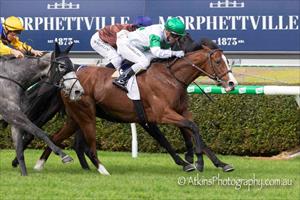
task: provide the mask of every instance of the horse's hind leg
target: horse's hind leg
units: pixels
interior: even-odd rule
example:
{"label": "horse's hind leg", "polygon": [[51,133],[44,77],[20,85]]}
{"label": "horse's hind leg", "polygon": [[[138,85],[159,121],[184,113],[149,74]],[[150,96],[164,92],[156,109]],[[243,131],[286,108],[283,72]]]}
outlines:
{"label": "horse's hind leg", "polygon": [[188,172],[191,171],[195,170],[194,166],[192,164],[188,163],[181,159],[181,158],[175,151],[172,147],[171,145],[162,133],[156,124],[150,123],[149,122],[148,126],[144,124],[140,124],[152,137],[158,141],[160,145],[166,149],[173,159],[177,165],[179,165],[183,166],[183,170]]}
{"label": "horse's hind leg", "polygon": [[17,163],[18,161],[20,168],[22,177],[27,175],[27,171],[24,159],[23,143],[21,130],[14,126],[12,126],[11,129],[12,136],[14,143],[16,151],[17,159]]}

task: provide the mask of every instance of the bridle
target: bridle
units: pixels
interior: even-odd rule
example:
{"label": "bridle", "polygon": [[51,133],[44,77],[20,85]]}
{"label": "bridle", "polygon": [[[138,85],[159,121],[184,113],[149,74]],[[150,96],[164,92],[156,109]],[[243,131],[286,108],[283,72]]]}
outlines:
{"label": "bridle", "polygon": [[[59,60],[65,58],[69,58],[69,57],[65,55],[66,56],[60,56],[56,58],[53,59],[55,60],[51,60],[51,66],[47,74],[47,75],[49,78],[48,74],[50,73],[53,66],[56,65],[56,67],[55,69],[58,74],[59,72],[59,79],[60,81],[58,85],[54,83],[43,81],[42,82],[53,85],[54,86],[60,89],[62,89],[67,92],[69,97],[70,97],[71,93],[72,90],[79,79],[77,77],[71,78],[64,78],[64,75],[67,73],[62,74],[60,70],[59,71],[60,65],[61,65],[66,67],[67,65],[65,63],[59,62]],[[64,82],[69,80],[73,80],[74,78],[75,80],[71,86],[71,88],[67,90],[63,85]],[[75,71],[73,63],[71,63],[72,65],[72,69],[75,73]]]}
{"label": "bridle", "polygon": [[[53,69],[54,66],[55,68],[55,69],[58,74],[60,79],[58,80],[61,80],[59,84],[54,83],[51,81],[48,82],[48,81],[43,80],[43,77],[39,77],[40,81],[39,81],[35,84],[40,83],[45,83],[51,85],[60,89],[65,89],[62,85],[64,84],[62,83],[68,80],[76,79],[72,85],[70,90],[69,91],[69,97],[71,93],[71,92],[77,81],[79,81],[78,78],[63,78],[64,74],[63,75],[59,69],[59,65],[67,66],[66,65],[66,64],[58,61],[63,58],[69,58],[66,56],[61,56],[50,60],[32,56],[26,55],[25,56],[25,57],[30,58],[34,58],[38,60],[38,62],[41,60],[52,63],[48,71],[46,76],[50,78],[51,80],[51,78],[50,74]],[[0,79],[3,79],[8,80],[14,83],[20,87],[23,91],[29,90],[29,89],[33,87],[31,85],[29,88],[25,88],[23,85],[11,78],[1,75],[0,74]],[[72,69],[74,70],[74,68],[72,65]],[[73,66],[73,63],[72,64]]]}
{"label": "bridle", "polygon": [[[232,73],[232,70],[230,69],[220,75],[219,76],[216,72],[216,67],[218,67],[214,65],[211,58],[214,53],[219,52],[223,52],[223,50],[219,49],[214,49],[209,52],[208,53],[207,58],[209,63],[209,64],[213,70],[214,73],[212,74],[209,73],[204,70],[200,67],[195,64],[187,58],[185,57],[182,58],[185,62],[189,63],[192,67],[196,69],[200,72],[204,74],[211,79],[219,83],[225,82],[223,81],[225,80],[221,79],[229,73]],[[180,79],[175,76],[175,74],[171,74],[175,77],[175,79],[186,86],[189,86],[185,82],[180,80]],[[178,59],[170,65],[167,67],[170,69]],[[207,60],[206,60],[199,66],[202,66]]]}

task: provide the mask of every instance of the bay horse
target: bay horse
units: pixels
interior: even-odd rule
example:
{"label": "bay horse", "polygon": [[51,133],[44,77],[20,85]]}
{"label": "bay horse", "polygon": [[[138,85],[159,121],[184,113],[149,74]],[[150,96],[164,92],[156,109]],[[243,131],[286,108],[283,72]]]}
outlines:
{"label": "bay horse", "polygon": [[[31,90],[29,94],[26,95],[26,101],[31,103],[25,103],[25,113],[31,121],[39,127],[41,127],[45,124],[51,119],[61,110],[63,110],[63,104],[57,92],[61,89],[49,84],[41,83],[38,87],[34,87],[33,91]],[[74,149],[79,159],[81,165],[83,169],[89,169],[89,167],[84,156],[84,152],[88,156],[90,155],[89,148],[86,143],[84,138],[80,130],[78,130],[75,135]],[[172,46],[172,50],[184,50],[185,52],[189,52],[193,51],[197,48],[198,44],[192,39],[188,33],[185,36],[180,38],[178,42]],[[154,139],[158,140],[161,138],[164,140],[162,146],[168,145],[170,150],[169,151],[172,156],[175,157],[175,152],[164,137],[159,131],[158,127],[153,124],[152,125],[153,129],[150,129],[146,126],[142,125],[147,132],[153,131],[154,127],[155,126],[155,133],[149,133],[153,136],[159,135],[162,137],[157,137]],[[34,138],[32,134],[24,134],[23,139],[24,150],[30,144]],[[219,48],[208,39],[205,39],[200,42],[211,48]],[[186,160],[192,163],[194,162],[189,158],[193,157],[193,151],[192,146],[186,155]],[[63,55],[67,55],[70,48],[69,46],[64,52],[61,52],[59,48],[55,54]],[[17,157],[12,162],[12,167],[17,167],[18,163]],[[129,66],[131,62],[125,61],[122,66],[122,68]],[[82,66],[74,64],[74,69],[77,70]],[[190,170],[194,169],[190,165]],[[186,141],[187,144],[192,141]],[[192,154],[190,157],[189,154]]]}
{"label": "bay horse", "polygon": [[[39,80],[43,77],[49,77],[47,84],[58,85],[70,84],[70,82],[74,82],[74,71],[71,75],[69,74],[66,80],[59,83],[63,76],[70,72],[70,68],[64,61],[67,57],[59,55],[57,49],[59,48],[56,43],[56,51],[53,53],[48,53],[39,58],[25,56],[27,57],[20,59],[12,59],[2,58],[0,62],[0,112],[5,121],[11,124],[12,136],[16,150],[17,158],[21,171],[21,175],[25,176],[27,175],[27,171],[24,159],[23,148],[23,134],[22,130],[27,132],[45,141],[47,145],[49,145],[54,152],[62,158],[63,163],[67,163],[72,161],[72,158],[66,154],[49,139],[46,133],[34,124],[28,118],[24,112],[24,106],[25,92],[28,87]],[[77,87],[79,83],[76,80],[73,87]],[[81,89],[77,95],[78,96],[83,93],[82,86]],[[69,90],[72,88],[67,88],[65,89]]]}
{"label": "bay horse", "polygon": [[[145,112],[148,120],[147,123],[148,128],[156,124],[172,124],[180,128],[181,131],[191,135],[195,140],[197,160],[197,169],[203,171],[203,155],[204,151],[217,167],[221,167],[225,171],[233,170],[231,166],[220,161],[212,151],[206,146],[199,133],[198,127],[192,120],[192,116],[188,109],[188,98],[186,90],[188,85],[198,77],[202,75],[208,76],[222,85],[227,92],[233,89],[237,83],[230,70],[225,57],[220,49],[216,49],[212,50],[205,46],[199,46],[199,50],[186,54],[186,56],[177,60],[170,66],[168,61],[164,61],[159,63],[152,63],[150,68],[146,71],[137,76],[141,95],[141,99],[145,108]],[[96,116],[108,119],[114,121],[129,123],[133,122],[140,123],[134,109],[134,105],[124,92],[112,85],[112,80],[111,76],[114,70],[106,68],[102,68],[89,66],[78,72],[77,75],[85,91],[85,95],[77,102],[73,102],[63,96],[63,100],[68,117],[67,121],[63,128],[56,134],[52,138],[56,144],[60,144],[62,141],[70,136],[79,128],[81,129],[91,152],[89,156],[96,167],[101,174],[109,175],[109,173],[97,158],[96,145],[96,129],[95,120]],[[170,153],[170,149],[166,146],[164,146],[172,156],[176,164],[183,166],[184,170],[188,171],[191,164],[184,161],[174,152]],[[37,164],[42,167],[51,152],[48,147],[44,152]],[[156,139],[160,138],[159,142],[165,140],[160,135],[156,135],[154,130],[151,135]]]}

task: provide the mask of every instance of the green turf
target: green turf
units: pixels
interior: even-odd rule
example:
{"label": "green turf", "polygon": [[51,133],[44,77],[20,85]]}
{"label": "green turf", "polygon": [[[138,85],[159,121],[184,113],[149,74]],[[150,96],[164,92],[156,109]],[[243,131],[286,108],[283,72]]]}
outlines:
{"label": "green turf", "polygon": [[[225,173],[215,167],[206,159],[205,171],[202,173],[194,172],[188,173],[181,171],[181,168],[175,165],[167,154],[140,154],[137,159],[131,158],[130,153],[110,152],[100,152],[101,159],[112,176],[103,176],[98,173],[94,167],[89,171],[85,171],[81,169],[78,161],[75,157],[74,152],[67,151],[76,160],[72,163],[67,165],[63,165],[57,156],[52,155],[43,172],[37,172],[32,169],[41,152],[37,150],[27,150],[25,156],[29,174],[29,177],[21,177],[19,170],[11,167],[11,159],[15,156],[14,151],[10,150],[0,150],[0,199],[84,199],[299,199],[300,191],[300,172],[300,158],[289,160],[258,160],[246,157],[228,156],[220,156],[221,159],[234,165],[236,170],[230,173]],[[245,184],[252,184],[251,181],[261,179],[264,181],[277,181],[274,179],[280,179],[282,185],[285,181],[290,181],[285,183],[292,184],[289,186],[266,186],[260,187],[257,181],[256,186],[249,187]],[[186,181],[184,185],[179,185],[177,181],[183,179]],[[239,181],[245,179],[241,188],[239,188]],[[230,186],[225,186],[229,184],[234,184]]]}

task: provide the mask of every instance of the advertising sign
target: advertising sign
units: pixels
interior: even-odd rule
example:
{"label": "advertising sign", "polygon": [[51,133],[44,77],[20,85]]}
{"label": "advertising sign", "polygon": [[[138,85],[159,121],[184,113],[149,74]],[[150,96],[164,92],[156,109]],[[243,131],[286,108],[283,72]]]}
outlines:
{"label": "advertising sign", "polygon": [[300,52],[299,11],[299,0],[200,0],[96,0],[0,0],[0,19],[2,23],[5,18],[12,15],[20,17],[26,30],[21,35],[22,40],[28,43],[37,49],[48,50],[53,50],[53,42],[57,42],[61,45],[67,45],[71,43],[75,43],[73,50],[78,51],[92,51],[90,44],[90,37],[94,34],[96,30],[108,25],[118,23],[131,23],[136,16],[146,15],[151,17],[154,23],[164,23],[170,17],[177,16],[181,18],[186,25],[187,32],[191,33],[194,40],[199,40],[204,37],[213,39],[220,47],[226,51],[251,52],[284,52],[289,53],[296,52]]}

